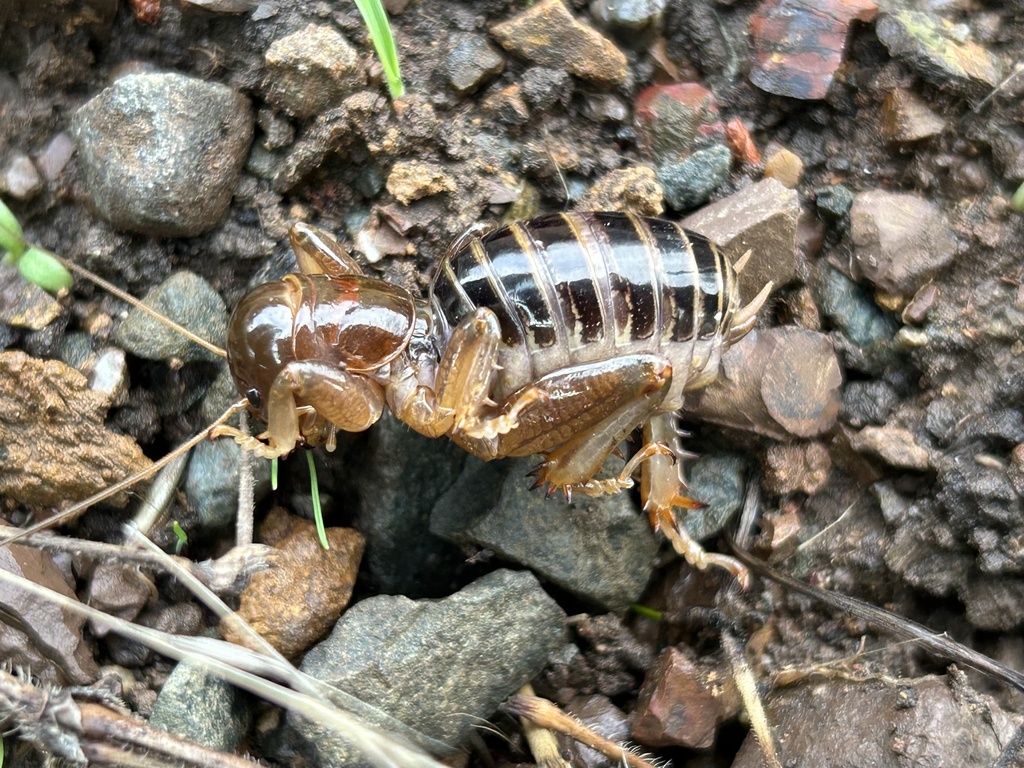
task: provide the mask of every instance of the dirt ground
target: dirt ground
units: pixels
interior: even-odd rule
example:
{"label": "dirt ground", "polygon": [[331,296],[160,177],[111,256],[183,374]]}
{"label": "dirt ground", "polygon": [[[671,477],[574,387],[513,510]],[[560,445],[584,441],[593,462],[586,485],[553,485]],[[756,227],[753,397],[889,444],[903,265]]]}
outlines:
{"label": "dirt ground", "polygon": [[[838,2],[832,38],[819,30],[814,3],[669,1],[667,6],[572,2],[562,10],[604,42],[499,28],[552,3],[396,1],[389,4],[407,95],[394,102],[354,4],[255,0],[239,12],[157,0],[9,0],[0,10],[0,193],[23,225],[27,239],[85,265],[138,297],[183,268],[204,279],[230,310],[250,288],[291,270],[288,222],[303,220],[335,234],[369,272],[422,296],[447,245],[475,222],[602,207],[681,218],[753,191],[769,175],[794,197],[787,271],[761,315],[761,338],[774,326],[828,339],[820,355],[795,343],[782,367],[795,372],[764,395],[765,403],[816,380],[821,360],[835,360],[843,384],[812,393],[833,416],[806,430],[748,413],[750,424],[683,418],[690,451],[736,458],[760,511],[746,541],[756,554],[805,581],[885,608],[1024,671],[1024,217],[1011,198],[1024,179],[1024,77],[1013,77],[1024,42],[1024,8],[1018,3],[917,3],[912,19],[894,7]],[[599,699],[621,738],[680,766],[759,765],[760,755],[730,683],[727,705],[692,688],[736,675],[729,642],[739,642],[788,766],[994,764],[1022,721],[1023,692],[975,673],[947,672],[948,660],[875,633],[863,619],[836,612],[760,578],[743,593],[722,572],[693,572],[663,546],[638,610],[610,609],[539,569],[541,584],[570,619],[568,639],[534,678],[535,691],[574,711]],[[385,530],[368,521],[371,495],[411,510],[401,490],[420,451],[437,451],[437,469],[409,492],[438,496],[489,481],[446,442],[423,449],[392,422],[343,441],[337,454],[317,458],[331,526],[356,525],[370,545],[346,584],[356,604],[380,593],[442,599],[499,567],[532,568],[500,547],[451,537],[404,572],[381,561],[426,549],[420,521]],[[201,399],[222,384],[218,363],[173,353],[126,357],[126,381],[107,412],[65,379],[57,399],[94,412],[85,427],[131,438],[119,460],[92,457],[79,499],[140,462],[131,442],[154,460],[204,427],[219,410]],[[149,139],[115,124],[138,94],[82,111],[119,77],[174,73],[228,87],[185,105],[186,120],[161,130],[186,136],[211,120],[209,165],[191,180],[131,151]],[[82,365],[95,387],[97,359],[117,341],[125,305],[78,278],[42,328],[0,321],[3,350]],[[87,684],[116,667],[138,681],[134,692],[114,691],[146,717],[173,665],[157,656],[130,653],[95,628],[84,628],[79,675],[40,676],[49,684]],[[7,362],[3,386],[8,418],[1,446],[7,481],[48,436],[29,430],[41,368]],[[229,527],[202,522],[195,503],[178,493],[154,539],[172,549],[171,520],[194,524],[187,555],[198,559],[222,555],[234,541]],[[532,763],[515,717],[485,712],[510,739],[475,735],[459,765]],[[281,745],[265,708],[256,707],[255,726],[231,746],[272,764],[315,765],[317,756]],[[644,111],[645,88],[697,82],[716,104],[708,113],[683,97],[679,124]],[[306,462],[291,461],[275,496],[258,483],[258,518],[275,504],[308,517]],[[4,485],[3,510],[12,525],[60,506],[70,491],[20,493]],[[153,578],[146,616],[183,615],[192,599],[165,577]],[[113,539],[125,511],[104,507],[80,519],[77,536]],[[97,571],[66,556],[55,566],[86,601]],[[74,424],[54,439],[50,459],[72,476],[71,446],[85,442]],[[701,192],[692,158],[714,158],[727,147],[725,169]],[[899,37],[896,21],[933,26],[927,51]],[[7,737],[9,765],[41,765],[38,749]],[[194,195],[165,217],[157,201],[175,184]],[[755,154],[726,138],[723,124],[736,118],[746,127]],[[355,58],[320,66],[317,54],[337,45],[339,33]],[[174,627],[198,634],[216,623],[196,610]],[[605,765],[597,756],[563,747],[574,765]],[[764,207],[786,215],[780,191],[764,197]],[[93,169],[104,162],[119,169],[101,180]],[[223,307],[201,321],[223,328]],[[725,539],[712,535],[707,549],[725,551]],[[1019,747],[998,765],[1021,765]],[[102,432],[95,455],[117,440]],[[632,11],[647,22],[627,27]]]}

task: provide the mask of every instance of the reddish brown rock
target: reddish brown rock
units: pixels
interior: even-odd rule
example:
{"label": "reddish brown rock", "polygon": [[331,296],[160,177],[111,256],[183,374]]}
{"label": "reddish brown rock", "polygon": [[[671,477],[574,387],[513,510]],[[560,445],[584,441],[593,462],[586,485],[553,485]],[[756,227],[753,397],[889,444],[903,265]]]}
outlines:
{"label": "reddish brown rock", "polygon": [[[241,595],[238,614],[285,656],[294,658],[327,633],[337,620],[351,596],[364,546],[363,536],[352,529],[328,528],[326,532],[330,550],[321,548],[313,523],[290,515],[278,508],[272,511],[260,529],[261,538],[277,550],[269,568],[254,575]],[[223,623],[224,638],[236,643],[241,640]]]}
{"label": "reddish brown rock", "polygon": [[754,60],[749,79],[763,90],[777,95],[810,100],[824,98],[842,61],[849,35],[851,21],[870,22],[876,17],[878,6],[870,0],[825,0],[819,3],[808,0],[764,0],[751,16],[750,27],[754,51]]}
{"label": "reddish brown rock", "polygon": [[654,666],[650,669],[640,692],[633,720],[632,737],[639,742],[650,747],[680,746],[699,749],[707,749],[713,746],[719,724],[735,716],[739,709],[738,695],[726,670],[699,667],[674,648],[669,648],[662,652]]}
{"label": "reddish brown rock", "polygon": [[900,428],[884,426],[880,427],[868,426],[858,432],[850,435],[851,448],[861,453],[865,453],[880,459],[890,466],[902,469],[925,471],[931,467],[931,460],[929,451],[918,444],[913,434],[908,430]]}

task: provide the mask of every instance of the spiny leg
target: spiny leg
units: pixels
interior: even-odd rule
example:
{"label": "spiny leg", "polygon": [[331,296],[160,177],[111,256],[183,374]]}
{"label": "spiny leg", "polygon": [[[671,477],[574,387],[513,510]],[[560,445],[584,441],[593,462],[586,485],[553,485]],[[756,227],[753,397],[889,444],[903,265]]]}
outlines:
{"label": "spiny leg", "polygon": [[686,487],[682,472],[681,462],[676,461],[684,455],[679,448],[673,413],[659,413],[647,420],[643,428],[645,446],[654,444],[671,446],[674,450],[652,456],[642,467],[641,498],[644,509],[648,514],[653,528],[661,531],[672,544],[675,551],[684,557],[690,565],[702,570],[711,565],[722,567],[734,575],[745,590],[749,585],[749,571],[737,560],[729,556],[708,552],[685,531],[676,514],[675,508],[698,509],[704,506],[685,495]]}
{"label": "spiny leg", "polygon": [[[545,460],[537,472],[539,484],[548,483],[554,488],[595,494],[615,492],[632,484],[629,475],[636,466],[635,462],[617,478],[594,480],[610,452],[662,402],[671,382],[671,367],[664,357],[649,355],[622,355],[610,360],[573,366],[547,375],[507,398],[503,410],[507,413],[518,407],[517,422],[514,428],[493,438],[463,433],[453,435],[453,439],[468,451],[483,458],[545,454]],[[524,394],[534,391],[542,395],[523,405]]]}

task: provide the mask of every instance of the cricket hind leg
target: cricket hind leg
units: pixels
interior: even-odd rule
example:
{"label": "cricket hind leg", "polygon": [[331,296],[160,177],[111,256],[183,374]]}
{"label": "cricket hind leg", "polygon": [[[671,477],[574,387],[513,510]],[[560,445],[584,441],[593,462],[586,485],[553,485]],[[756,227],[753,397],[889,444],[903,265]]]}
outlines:
{"label": "cricket hind leg", "polygon": [[745,590],[749,585],[749,571],[738,559],[725,555],[706,552],[701,545],[688,534],[679,519],[675,509],[696,510],[704,505],[689,497],[683,472],[682,459],[690,455],[682,450],[676,428],[674,413],[657,413],[647,420],[643,429],[645,447],[652,444],[668,445],[671,451],[653,455],[642,464],[641,500],[653,528],[660,531],[668,538],[676,552],[684,557],[689,564],[700,570],[713,566],[721,567],[733,574]]}

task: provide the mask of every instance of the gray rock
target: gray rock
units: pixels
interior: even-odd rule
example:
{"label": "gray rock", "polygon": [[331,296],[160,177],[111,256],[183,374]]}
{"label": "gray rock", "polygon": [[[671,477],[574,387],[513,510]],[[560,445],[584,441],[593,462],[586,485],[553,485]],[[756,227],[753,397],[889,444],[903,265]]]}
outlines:
{"label": "gray rock", "polygon": [[[143,302],[159,313],[184,326],[200,337],[216,345],[224,347],[228,312],[222,299],[205,280],[191,272],[179,271],[148,293]],[[113,338],[119,345],[136,356],[153,360],[220,360],[217,356],[183,337],[180,333],[139,309],[133,309],[117,329]]]}
{"label": "gray rock", "polygon": [[850,212],[850,231],[854,246],[854,277],[865,279],[883,291],[909,297],[953,260],[956,254],[956,241],[946,216],[936,204],[912,194],[894,193],[883,190],[871,190],[857,195]]}
{"label": "gray rock", "polygon": [[452,575],[465,558],[460,550],[428,530],[431,511],[438,499],[456,480],[466,459],[466,453],[446,439],[431,439],[414,432],[387,412],[370,432],[365,450],[352,457],[349,464],[359,498],[358,527],[368,542],[364,560],[377,590],[389,594],[402,594],[412,598],[437,596],[452,591]]}
{"label": "gray rock", "polygon": [[741,509],[743,505],[749,468],[745,459],[741,456],[726,454],[712,454],[701,456],[686,467],[688,487],[687,495],[705,504],[705,508],[687,513],[682,524],[690,536],[698,540],[703,540],[719,534]]}
{"label": "gray rock", "polygon": [[246,158],[253,131],[252,111],[248,99],[226,86],[175,74],[141,74],[122,77],[79,109],[72,123],[86,182],[94,204],[100,215],[115,227],[157,236],[194,236],[213,229],[225,216]]}
{"label": "gray rock", "polygon": [[571,76],[563,70],[538,66],[529,68],[522,76],[521,81],[522,92],[529,106],[537,110],[547,110],[559,103],[567,105],[572,97],[573,89],[573,82]]}
{"label": "gray rock", "polygon": [[975,576],[960,590],[959,597],[965,606],[967,618],[972,624],[980,629],[995,632],[1008,632],[1020,628],[1024,621],[1024,580],[1007,578],[1003,576]]}
{"label": "gray rock", "polygon": [[194,509],[201,525],[206,529],[213,530],[223,529],[234,523],[238,510],[239,498],[239,472],[242,461],[248,459],[251,463],[255,486],[255,499],[260,499],[269,492],[270,474],[270,462],[253,455],[244,458],[242,448],[230,439],[224,438],[212,441],[207,440],[200,443],[193,449],[189,462],[184,488],[190,507]]}
{"label": "gray rock", "polygon": [[149,724],[203,745],[214,750],[234,753],[250,724],[251,714],[240,691],[228,683],[190,664],[183,662],[178,664],[168,678],[155,702]]}
{"label": "gray rock", "polygon": [[982,96],[997,85],[1002,77],[997,59],[983,47],[966,38],[969,31],[964,25],[956,25],[935,14],[921,11],[901,10],[880,15],[876,23],[876,35],[893,57],[902,59],[919,72],[924,79],[941,88],[949,88],[968,96]]}
{"label": "gray rock", "polygon": [[[413,601],[401,596],[378,596],[360,602],[343,615],[330,636],[307,654],[300,669],[321,681],[370,703],[421,733],[454,747],[482,720],[491,716],[499,703],[540,672],[550,654],[563,643],[564,614],[530,573],[502,570],[487,575],[445,599]],[[357,759],[347,742],[306,722],[290,719],[306,750],[321,765],[347,765]]]}
{"label": "gray rock", "polygon": [[1002,177],[1010,181],[1018,183],[1024,180],[1024,132],[1015,127],[1004,126],[991,137],[992,155]]}
{"label": "gray rock", "polygon": [[716,244],[734,261],[742,257],[748,249],[752,251],[750,259],[739,278],[740,294],[747,299],[753,298],[769,280],[778,288],[802,277],[797,258],[797,220],[800,214],[799,194],[775,180],[766,179],[701,209],[682,221],[685,227],[703,235]]}
{"label": "gray rock", "polygon": [[696,151],[681,162],[661,166],[658,171],[659,182],[664,186],[666,203],[675,210],[686,210],[707,202],[714,191],[729,179],[732,159],[730,150],[723,143],[709,148]]}
{"label": "gray rock", "polygon": [[526,474],[538,459],[529,457],[498,465],[469,460],[466,470],[452,489],[438,500],[431,518],[431,531],[459,544],[490,549],[504,559],[516,562],[576,595],[609,611],[621,611],[639,598],[650,577],[658,545],[647,522],[626,493],[594,497],[576,496],[571,504],[560,497],[547,498],[543,490],[530,490],[532,483]]}
{"label": "gray rock", "polygon": [[822,215],[838,222],[849,213],[854,201],[854,193],[850,188],[842,184],[835,184],[827,187],[822,187],[815,190],[815,201],[817,209]]}
{"label": "gray rock", "polygon": [[837,270],[825,267],[818,282],[820,306],[823,312],[831,318],[849,341],[864,352],[869,352],[872,347],[885,344],[893,340],[898,326],[895,320],[877,306],[869,292]]}
{"label": "gray rock", "polygon": [[665,8],[666,0],[593,0],[590,5],[591,14],[604,26],[629,30],[640,30],[650,25],[658,19]]}
{"label": "gray rock", "polygon": [[479,35],[466,34],[460,36],[449,54],[446,63],[446,70],[449,84],[460,95],[471,93],[500,73],[504,68],[505,63],[504,58],[496,48],[485,38]]}
{"label": "gray rock", "polygon": [[267,51],[265,93],[268,102],[291,115],[301,118],[311,117],[339,104],[346,97],[360,88],[364,80],[364,73],[358,54],[345,38],[332,26],[311,24],[303,29],[275,41]]}

